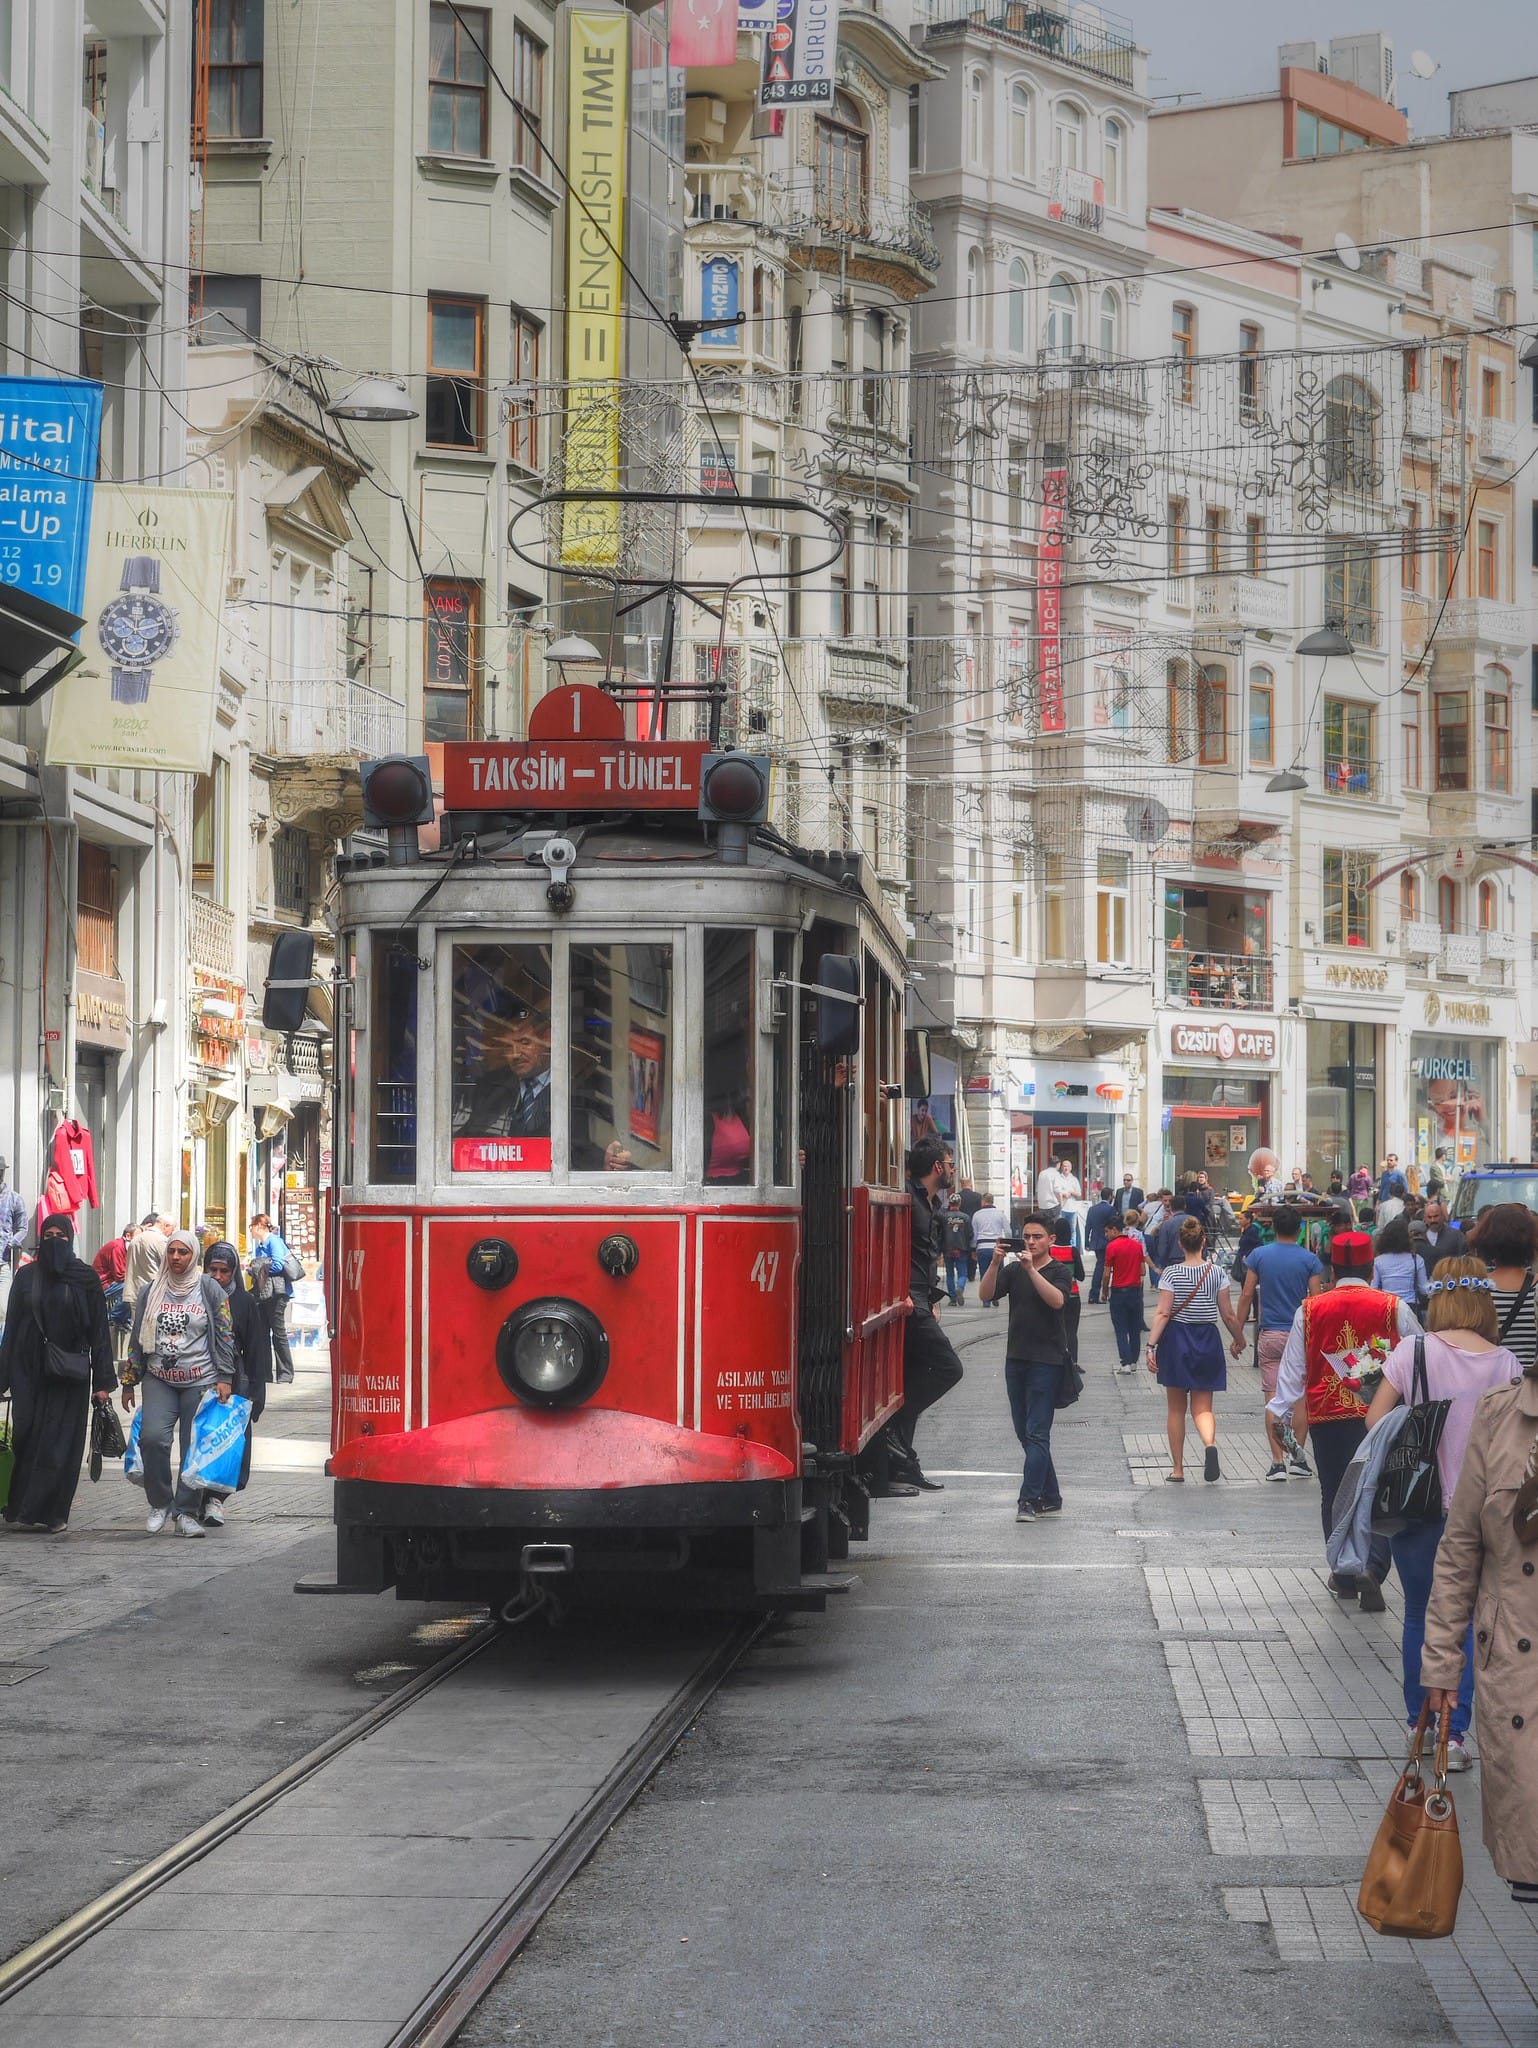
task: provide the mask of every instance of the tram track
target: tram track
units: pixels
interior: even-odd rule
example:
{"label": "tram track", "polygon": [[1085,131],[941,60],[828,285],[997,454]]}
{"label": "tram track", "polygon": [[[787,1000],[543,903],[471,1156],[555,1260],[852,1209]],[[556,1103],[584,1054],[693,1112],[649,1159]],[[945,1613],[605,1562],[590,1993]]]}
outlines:
{"label": "tram track", "polygon": [[[447,2048],[492,1984],[538,1927],[539,1923],[769,1624],[757,1616],[724,1628],[685,1678],[528,1869],[439,1973],[426,1994],[384,2039],[388,2048]],[[0,2043],[23,2038],[11,2033],[5,2012],[11,2001],[104,1932],[391,1722],[399,1718],[507,1635],[490,1621],[392,1694],[0,1964]]]}

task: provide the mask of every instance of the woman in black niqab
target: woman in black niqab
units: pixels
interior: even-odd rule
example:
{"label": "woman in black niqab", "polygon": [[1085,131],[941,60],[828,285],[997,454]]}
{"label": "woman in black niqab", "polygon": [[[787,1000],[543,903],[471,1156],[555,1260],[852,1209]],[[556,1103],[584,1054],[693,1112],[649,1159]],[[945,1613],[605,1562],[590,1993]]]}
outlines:
{"label": "woman in black niqab", "polygon": [[[74,1224],[68,1215],[52,1214],[42,1222],[36,1257],[16,1274],[7,1306],[4,1338],[0,1345],[0,1394],[11,1394],[14,1468],[3,1520],[8,1527],[64,1533],[83,1462],[91,1399],[109,1400],[116,1383],[105,1295],[98,1275],[74,1253]],[[47,1371],[45,1337],[63,1350],[90,1355],[92,1367],[90,1387],[53,1378]]]}

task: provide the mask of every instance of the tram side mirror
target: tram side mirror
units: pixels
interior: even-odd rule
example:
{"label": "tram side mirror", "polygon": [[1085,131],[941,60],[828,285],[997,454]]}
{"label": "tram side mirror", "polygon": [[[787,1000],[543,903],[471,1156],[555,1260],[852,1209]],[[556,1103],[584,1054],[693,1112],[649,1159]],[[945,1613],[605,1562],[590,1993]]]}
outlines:
{"label": "tram side mirror", "polygon": [[278,934],[271,946],[268,975],[264,983],[262,1022],[266,1029],[284,1035],[298,1033],[306,1020],[313,977],[315,942],[309,931],[289,930]]}
{"label": "tram side mirror", "polygon": [[824,954],[819,959],[816,979],[818,985],[816,1034],[819,1051],[825,1057],[846,1057],[857,1052],[860,1044],[859,963],[857,958],[841,954]]}
{"label": "tram side mirror", "polygon": [[904,1092],[908,1100],[919,1101],[927,1099],[931,1092],[930,1034],[923,1030],[910,1030],[905,1035],[905,1073]]}

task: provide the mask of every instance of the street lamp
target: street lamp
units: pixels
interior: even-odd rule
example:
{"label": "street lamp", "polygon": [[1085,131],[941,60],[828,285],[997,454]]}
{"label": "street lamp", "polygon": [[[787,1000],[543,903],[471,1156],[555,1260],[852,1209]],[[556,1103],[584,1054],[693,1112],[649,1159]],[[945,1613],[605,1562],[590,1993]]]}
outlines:
{"label": "street lamp", "polygon": [[382,423],[398,423],[416,419],[420,415],[401,383],[386,377],[370,374],[358,379],[338,398],[327,405],[326,410],[330,416],[342,420]]}
{"label": "street lamp", "polygon": [[1274,774],[1265,785],[1267,793],[1293,793],[1306,790],[1308,786],[1306,778],[1293,768]]}
{"label": "street lamp", "polygon": [[1349,656],[1355,652],[1354,643],[1342,630],[1333,625],[1327,625],[1308,634],[1297,643],[1295,652],[1302,655],[1328,658],[1334,656]]}

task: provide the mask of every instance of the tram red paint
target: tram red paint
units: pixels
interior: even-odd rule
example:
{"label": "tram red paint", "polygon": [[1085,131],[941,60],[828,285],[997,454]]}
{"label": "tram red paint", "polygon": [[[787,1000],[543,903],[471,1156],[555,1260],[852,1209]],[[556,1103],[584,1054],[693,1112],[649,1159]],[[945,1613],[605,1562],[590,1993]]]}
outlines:
{"label": "tram red paint", "polygon": [[333,1370],[333,1445],[341,1445],[358,1436],[377,1436],[406,1430],[408,1373],[411,1350],[413,1274],[413,1218],[348,1215],[342,1225],[334,1286],[337,1324],[336,1355]]}
{"label": "tram red paint", "polygon": [[907,1196],[860,1186],[854,1192],[854,1250],[851,1271],[853,1342],[846,1347],[843,1451],[853,1456],[885,1418],[896,1412],[902,1401],[902,1356],[911,1266],[911,1226]]}
{"label": "tram red paint", "polygon": [[695,1250],[700,1266],[696,1362],[699,1428],[775,1446],[794,1464],[799,1463],[800,1439],[796,1386],[796,1316],[800,1223],[793,1217],[766,1217],[761,1211],[727,1216],[708,1211],[699,1213]]}

